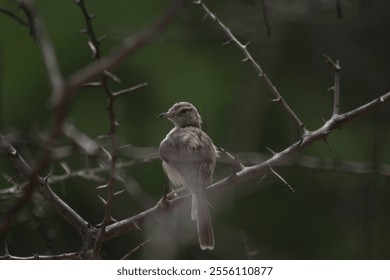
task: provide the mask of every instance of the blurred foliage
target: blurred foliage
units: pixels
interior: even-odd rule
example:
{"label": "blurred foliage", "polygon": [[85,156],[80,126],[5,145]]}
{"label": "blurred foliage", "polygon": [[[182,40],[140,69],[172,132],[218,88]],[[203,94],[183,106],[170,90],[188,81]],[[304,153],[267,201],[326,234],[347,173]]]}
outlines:
{"label": "blurred foliage", "polygon": [[[189,218],[189,209],[182,209],[163,219],[148,221],[141,231],[132,232],[104,244],[103,258],[118,259],[149,237],[150,242],[132,257],[146,259],[169,258],[197,259],[201,258],[236,259],[254,258],[277,259],[390,259],[390,203],[390,179],[382,176],[347,174],[335,171],[309,170],[297,167],[280,169],[281,175],[296,189],[295,193],[288,192],[279,182],[268,177],[258,185],[256,180],[242,185],[211,202],[217,247],[211,252],[201,252],[198,247],[195,227]],[[270,102],[271,96],[262,82],[248,64],[240,62],[244,56],[232,45],[221,45],[227,38],[203,13],[197,5],[189,4],[165,33],[129,58],[119,67],[112,70],[122,81],[112,85],[117,90],[148,81],[148,86],[117,100],[115,107],[120,125],[119,138],[121,143],[144,147],[157,146],[171,127],[170,123],[155,118],[177,101],[189,101],[196,105],[203,118],[205,129],[216,145],[232,151],[267,152],[266,146],[278,152],[300,138],[294,126],[286,114],[277,104]],[[267,37],[260,0],[205,1],[242,42],[250,41],[249,49],[293,109],[309,129],[317,129],[331,113],[333,73],[322,57],[323,52],[341,62],[341,112],[353,109],[388,91],[390,87],[390,35],[389,0],[362,1],[352,0],[340,1],[343,17],[339,19],[334,1],[301,1],[266,0],[271,36]],[[0,13],[0,131],[18,135],[18,148],[28,162],[33,163],[40,151],[35,142],[37,133],[46,130],[51,120],[50,91],[38,44],[31,39],[28,29]],[[18,214],[6,239],[12,254],[23,256],[77,251],[80,241],[75,232],[37,195]],[[390,164],[389,123],[390,111],[388,106],[331,134],[329,138],[332,151],[323,143],[316,143],[302,153],[312,156]],[[87,43],[88,37],[77,32],[85,27],[81,12],[73,1],[36,0],[37,7],[55,47],[62,73],[67,76],[92,61]],[[155,19],[173,1],[131,0],[86,1],[88,10],[97,16],[93,22],[96,34],[108,36],[101,46],[104,55],[116,48],[122,39],[133,34]],[[68,119],[93,139],[108,133],[109,123],[104,92],[98,89],[82,89],[76,94]],[[76,178],[52,185],[55,192],[92,224],[99,223],[104,212],[96,194],[96,183]],[[168,182],[157,159],[150,163],[137,165],[125,170],[151,198],[151,206],[159,200]],[[114,202],[113,216],[120,220],[129,217],[147,208],[126,193]],[[13,171],[5,158],[0,157],[0,173],[13,177]],[[83,168],[85,161],[81,155],[66,162],[74,170]],[[214,180],[221,179],[231,167],[219,165]],[[14,2],[2,0],[0,7],[15,10]],[[5,214],[9,201],[0,200],[1,216]],[[57,162],[53,163],[55,174],[62,174]],[[0,189],[9,187],[3,178]],[[0,244],[0,254],[5,251]]]}

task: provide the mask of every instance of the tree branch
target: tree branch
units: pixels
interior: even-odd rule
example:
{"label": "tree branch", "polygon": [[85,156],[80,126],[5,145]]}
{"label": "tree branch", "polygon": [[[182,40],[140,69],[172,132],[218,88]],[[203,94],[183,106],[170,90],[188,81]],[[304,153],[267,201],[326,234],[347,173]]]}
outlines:
{"label": "tree branch", "polygon": [[339,102],[340,94],[340,74],[341,68],[339,62],[339,61],[334,62],[330,57],[324,54],[322,55],[326,58],[326,62],[330,65],[331,65],[334,70],[335,74],[334,80],[334,84],[332,88],[334,93],[333,111],[332,116],[334,117],[338,115],[339,113],[340,100]]}
{"label": "tree branch", "polygon": [[23,158],[11,144],[7,140],[0,132],[0,152],[6,155],[9,159],[11,164],[17,171],[19,175],[27,180],[28,184],[23,188],[24,194],[15,204],[9,212],[6,219],[0,226],[0,236],[4,235],[8,229],[13,217],[16,213],[28,200],[33,190],[32,185],[37,185],[40,193],[55,211],[67,221],[78,233],[83,234],[89,226],[89,224],[51,190],[48,181],[50,177],[43,178],[39,176],[35,175],[32,178],[32,170]]}
{"label": "tree branch", "polygon": [[227,26],[206,6],[202,0],[198,0],[193,2],[199,5],[210,19],[217,24],[226,35],[229,39],[228,43],[233,42],[244,55],[243,62],[248,61],[252,66],[255,71],[259,77],[263,79],[266,85],[273,97],[273,101],[280,103],[284,109],[291,118],[300,131],[302,139],[308,132],[303,123],[295,113],[289,106],[279,92],[276,87],[271,81],[263,70],[259,63],[257,63],[253,57],[249,52],[247,47],[249,43],[243,44],[239,41]]}
{"label": "tree branch", "polygon": [[123,60],[149,42],[163,32],[173,20],[180,11],[184,4],[190,1],[188,0],[176,0],[173,6],[171,7],[164,13],[153,23],[138,33],[124,40],[121,46],[108,55],[101,58],[101,60],[93,62],[69,77],[68,82],[69,88],[76,88],[84,83],[89,81],[97,75],[101,74],[104,70],[112,68],[123,62]]}
{"label": "tree branch", "polygon": [[24,10],[26,14],[29,19],[31,27],[34,31],[35,37],[40,45],[44,62],[46,67],[47,74],[49,78],[51,84],[52,92],[52,97],[54,101],[58,99],[59,95],[63,88],[64,81],[60,71],[54,49],[52,44],[46,33],[42,18],[38,15],[36,10],[34,8],[34,2],[31,0],[19,0],[20,6]]}
{"label": "tree branch", "polygon": [[13,12],[1,7],[0,8],[0,13],[2,13],[8,16],[20,24],[25,27],[28,27],[28,23],[23,19],[19,17]]}

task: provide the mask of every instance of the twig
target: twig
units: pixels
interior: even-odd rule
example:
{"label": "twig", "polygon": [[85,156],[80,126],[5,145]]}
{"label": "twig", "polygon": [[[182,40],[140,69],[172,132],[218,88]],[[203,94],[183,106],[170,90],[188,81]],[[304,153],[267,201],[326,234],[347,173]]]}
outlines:
{"label": "twig", "polygon": [[4,222],[0,227],[0,236],[2,236],[8,229],[14,215],[28,200],[33,190],[32,186],[37,185],[40,193],[45,199],[75,230],[81,234],[84,234],[88,227],[88,223],[69,206],[54,193],[51,189],[48,182],[50,177],[43,178],[34,174],[33,171],[23,158],[12,145],[8,142],[4,136],[0,133],[0,152],[5,154],[9,159],[12,165],[22,177],[28,180],[28,184],[23,189],[24,193],[23,194],[9,212]]}
{"label": "twig", "polygon": [[247,48],[248,44],[242,44],[225,24],[213,13],[210,10],[204,3],[202,0],[198,0],[193,2],[201,7],[209,18],[218,25],[227,36],[229,38],[229,42],[233,42],[239,49],[244,55],[244,61],[248,61],[252,66],[260,78],[264,79],[266,85],[269,90],[273,96],[273,101],[280,103],[284,109],[291,118],[300,131],[302,139],[308,134],[308,130],[307,130],[302,122],[292,109],[289,106],[279,92],[276,87],[271,81],[261,67],[259,63],[258,64],[250,53]]}
{"label": "twig", "polygon": [[[117,82],[121,80],[105,68],[99,82],[101,86],[100,88],[104,91],[107,98],[107,107],[110,123],[109,136],[111,148],[109,152],[110,170],[110,178],[107,184],[104,185],[107,192],[106,199],[99,195],[98,196],[102,202],[104,207],[104,215],[102,221],[99,225],[100,229],[98,233],[97,238],[93,245],[93,248],[89,254],[94,258],[99,258],[101,247],[104,240],[107,225],[112,222],[111,210],[114,197],[114,185],[116,178],[116,162],[118,150],[116,130],[119,125],[114,110],[114,104],[115,98],[109,85],[108,78],[110,78]],[[100,40],[98,40],[92,23],[93,16],[89,13],[83,0],[76,0],[76,2],[80,8],[84,17],[86,26],[86,33],[89,37],[88,44],[92,50],[93,58],[97,61],[101,60]]]}
{"label": "twig", "polygon": [[155,206],[136,215],[131,217],[107,226],[106,231],[105,240],[108,240],[114,238],[132,230],[139,229],[139,226],[145,222],[145,220],[155,217],[158,217],[160,214],[172,209],[173,209],[173,206],[177,207],[180,205],[184,206],[186,202],[190,201],[190,196],[181,197],[169,202],[167,201],[165,195]]}
{"label": "twig", "polygon": [[47,74],[49,78],[51,84],[52,90],[52,98],[55,103],[63,89],[64,81],[59,69],[57,60],[53,46],[46,33],[44,25],[42,20],[34,8],[34,4],[32,0],[19,0],[21,8],[22,8],[29,20],[29,23],[34,31],[35,37],[40,45],[44,62],[46,67]]}
{"label": "twig", "polygon": [[9,251],[7,243],[5,241],[4,248],[4,255],[0,256],[0,260],[63,260],[68,259],[66,260],[77,259],[81,259],[79,254],[75,253],[66,253],[55,255],[41,255],[35,254],[32,256],[26,257],[22,257],[11,255]]}
{"label": "twig", "polygon": [[100,46],[101,40],[98,39],[95,33],[92,22],[92,19],[94,19],[94,16],[89,13],[83,0],[75,0],[76,4],[77,3],[81,10],[86,24],[86,28],[83,33],[88,34],[89,38],[90,38],[89,43],[90,46],[93,53],[93,57],[97,59],[99,59],[101,56]]}
{"label": "twig", "polygon": [[[390,92],[358,108],[337,116],[336,118],[332,118],[321,127],[308,135],[304,139],[297,142],[280,152],[275,154],[270,158],[261,163],[252,166],[246,167],[242,170],[236,173],[235,176],[229,176],[219,181],[214,183],[207,188],[210,197],[226,192],[233,187],[250,180],[256,177],[263,176],[271,171],[270,168],[283,166],[291,162],[304,148],[321,139],[343,124],[345,124],[373,111],[380,106],[390,102]],[[135,229],[147,219],[154,218],[162,213],[177,207],[183,207],[190,202],[190,196],[182,196],[171,200],[168,207],[163,207],[164,203],[161,201],[155,206],[141,213],[127,219],[118,222],[108,226],[106,237],[108,239],[114,238]]]}
{"label": "twig", "polygon": [[233,161],[235,168],[236,169],[237,169],[241,170],[245,168],[245,167],[240,160],[238,156],[234,156],[226,150],[220,147],[219,149],[220,149],[222,153],[226,155],[229,159],[233,160]]}
{"label": "twig", "polygon": [[69,138],[83,151],[88,155],[92,156],[97,154],[100,149],[100,148],[96,142],[89,137],[84,133],[78,129],[73,124],[69,123],[65,123],[63,126],[63,131],[65,135]]}
{"label": "twig", "polygon": [[116,98],[125,94],[133,92],[141,88],[148,86],[148,84],[146,81],[145,83],[141,83],[139,84],[126,89],[125,89],[115,92],[112,93],[113,97]]}
{"label": "twig", "polygon": [[271,174],[275,176],[274,177],[278,179],[293,192],[295,192],[295,191],[289,183],[279,174],[271,167],[270,166],[268,167]]}
{"label": "twig", "polygon": [[326,58],[326,62],[331,65],[334,70],[335,74],[334,80],[334,84],[332,88],[334,93],[333,111],[332,116],[332,117],[336,117],[339,113],[340,101],[339,102],[340,96],[340,74],[341,68],[338,60],[335,62],[328,56],[325,54],[322,55]]}
{"label": "twig", "polygon": [[265,25],[267,37],[271,37],[271,27],[269,22],[268,15],[267,10],[268,12],[267,6],[265,2],[267,0],[260,0],[260,2],[262,9],[263,20]]}
{"label": "twig", "polygon": [[68,86],[71,88],[75,88],[86,82],[90,81],[90,79],[102,73],[104,70],[112,68],[121,63],[131,54],[133,53],[149,42],[163,32],[173,20],[179,12],[184,4],[186,4],[190,0],[177,0],[174,5],[167,10],[162,16],[149,26],[145,28],[139,33],[124,40],[122,45],[107,56],[102,57],[100,61],[96,61],[92,63],[70,76],[68,80]]}
{"label": "twig", "polygon": [[125,255],[121,258],[121,260],[125,260],[129,258],[133,255],[143,247],[151,240],[149,239],[140,244],[136,247],[130,251]]}
{"label": "twig", "polygon": [[81,256],[76,253],[66,253],[55,255],[40,255],[36,254],[32,256],[26,257],[21,257],[12,255],[8,253],[7,253],[2,256],[0,256],[0,260],[76,260],[81,259]]}
{"label": "twig", "polygon": [[[13,206],[4,225],[0,231],[1,233],[5,233],[13,216],[29,199],[35,188],[38,186],[41,192],[47,191],[46,195],[50,198],[51,191],[49,187],[45,190],[46,185],[42,182],[42,178],[39,176],[51,161],[53,141],[60,135],[62,123],[65,117],[66,107],[62,106],[62,110],[55,110],[53,122],[49,136],[45,142],[45,149],[41,156],[32,167],[30,171],[29,165],[23,164],[21,165],[29,168],[29,172],[24,172],[23,176],[27,179],[28,183],[24,189],[24,193],[19,199],[17,203]],[[52,88],[53,93],[52,94],[53,99],[63,95],[64,91],[63,82],[57,63],[53,48],[51,43],[47,36],[41,19],[34,9],[32,0],[21,0],[17,2],[26,15],[33,36],[38,40],[41,50],[46,69]],[[2,141],[6,143],[5,146],[10,147],[7,154],[12,157],[12,151],[13,147],[6,141]],[[15,167],[19,172],[23,171],[19,168]],[[61,203],[56,205],[57,207],[61,207]],[[3,136],[1,140],[6,140]],[[22,162],[20,159],[18,162]]]}
{"label": "twig", "polygon": [[13,12],[1,7],[0,8],[0,13],[2,13],[8,16],[13,19],[20,24],[25,27],[27,27],[29,26],[27,22],[23,19],[19,17]]}

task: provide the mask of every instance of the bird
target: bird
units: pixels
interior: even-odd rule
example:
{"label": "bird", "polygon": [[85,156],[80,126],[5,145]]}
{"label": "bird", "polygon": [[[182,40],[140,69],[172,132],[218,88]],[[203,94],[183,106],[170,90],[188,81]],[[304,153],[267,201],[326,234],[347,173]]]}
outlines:
{"label": "bird", "polygon": [[201,129],[202,119],[194,105],[188,102],[177,102],[167,112],[161,113],[158,117],[170,120],[174,125],[174,127],[161,142],[159,148],[159,152],[163,168],[169,179],[176,186],[183,186],[187,187],[192,196],[192,201],[191,216],[192,220],[196,220],[199,244],[202,250],[214,250],[214,234],[209,209],[206,187],[212,183],[214,169],[218,155],[217,150],[209,136]]}

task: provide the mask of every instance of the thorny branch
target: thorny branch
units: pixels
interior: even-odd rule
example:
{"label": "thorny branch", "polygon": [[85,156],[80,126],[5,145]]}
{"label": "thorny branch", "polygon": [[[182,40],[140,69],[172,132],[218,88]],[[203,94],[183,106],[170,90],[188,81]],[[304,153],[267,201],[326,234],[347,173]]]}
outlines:
{"label": "thorny branch", "polygon": [[[390,92],[385,94],[374,100],[362,106],[343,114],[338,114],[339,90],[339,76],[340,67],[338,63],[333,63],[336,71],[335,86],[334,108],[332,117],[321,127],[314,131],[308,131],[299,120],[294,113],[280,95],[259,65],[253,58],[247,49],[246,45],[241,44],[231,32],[207,7],[202,1],[195,1],[196,4],[200,4],[208,16],[222,28],[229,38],[243,52],[261,78],[264,78],[271,91],[279,100],[283,100],[282,104],[289,114],[289,116],[304,130],[304,137],[289,147],[280,152],[272,154],[272,157],[261,163],[246,167],[242,165],[241,170],[213,184],[208,187],[209,193],[212,196],[218,193],[225,192],[229,189],[253,178],[263,176],[273,171],[273,167],[280,167],[297,158],[302,150],[316,141],[325,139],[331,132],[345,124],[373,111],[374,110],[390,101]],[[161,200],[156,206],[137,215],[114,224],[108,227],[107,232],[108,238],[113,238],[119,235],[120,232],[132,230],[144,221],[146,217],[154,217],[166,208],[158,206],[163,203]],[[174,198],[170,203],[170,208],[178,207],[189,202],[189,196]],[[291,188],[287,182],[278,174],[273,172],[273,175],[277,177],[284,182],[287,186]]]}
{"label": "thorny branch", "polygon": [[[92,78],[102,73],[115,79],[107,69],[111,68],[121,63],[124,59],[164,31],[187,1],[185,0],[177,0],[174,5],[165,12],[160,18],[140,32],[126,39],[120,47],[110,54],[87,66],[73,75],[68,80],[63,80],[59,70],[53,47],[45,32],[42,20],[36,12],[32,1],[26,0],[20,0],[19,3],[26,15],[31,32],[37,39],[41,49],[52,87],[53,95],[53,115],[52,124],[46,142],[44,151],[33,167],[29,170],[28,174],[24,174],[29,183],[25,186],[23,195],[11,210],[5,222],[0,226],[0,234],[3,235],[7,230],[14,215],[28,200],[34,189],[38,186],[40,192],[52,207],[60,213],[78,232],[87,230],[90,226],[63,201],[52,192],[47,182],[50,177],[42,178],[39,176],[50,163],[52,158],[53,144],[60,134],[74,95],[77,88],[81,86]],[[10,151],[15,149],[8,143],[4,137],[1,137],[1,150]],[[116,96],[112,93],[110,99],[113,101]],[[112,169],[115,170],[115,161],[112,161]],[[129,92],[133,91],[134,87],[127,90]],[[118,96],[123,95],[125,92],[120,92]],[[110,127],[116,127],[117,123],[111,122],[115,125]],[[91,20],[89,14],[86,20]],[[89,44],[95,48],[96,44]],[[111,135],[115,134],[112,128]],[[116,119],[111,117],[111,121]],[[110,105],[113,109],[113,103]],[[113,183],[114,179],[109,182]]]}
{"label": "thorny branch", "polygon": [[[93,248],[90,254],[95,258],[99,257],[102,244],[105,241],[106,229],[109,224],[116,221],[112,216],[111,211],[113,201],[122,191],[115,192],[115,184],[117,180],[117,163],[118,151],[117,128],[120,126],[116,116],[114,106],[117,97],[129,93],[146,86],[148,83],[143,83],[132,87],[115,92],[112,91],[109,83],[110,78],[116,82],[120,82],[120,79],[106,69],[103,69],[103,74],[98,82],[94,82],[97,87],[103,90],[107,98],[107,108],[110,125],[108,136],[110,143],[111,150],[109,151],[110,177],[109,181],[105,184],[97,188],[107,190],[106,198],[99,195],[104,207],[104,216],[102,222],[98,225],[100,229]],[[100,46],[103,36],[99,40],[97,37],[92,22],[94,18],[88,11],[84,1],[82,0],[76,0],[76,2],[82,11],[86,26],[86,29],[81,32],[87,34],[89,38],[88,44],[96,61],[101,62],[101,58],[102,56]]]}
{"label": "thorny branch", "polygon": [[228,41],[225,43],[234,43],[244,55],[243,62],[249,62],[259,77],[263,79],[267,87],[271,93],[274,99],[272,101],[280,103],[281,105],[293,121],[300,131],[302,139],[304,138],[308,132],[303,123],[296,114],[289,106],[267,75],[263,70],[259,63],[258,64],[250,53],[248,49],[249,41],[247,44],[243,44],[239,41],[228,27],[206,6],[202,0],[198,0],[193,2],[199,5],[204,11],[209,18],[218,25],[228,38]]}
{"label": "thorny branch", "polygon": [[30,27],[33,31],[34,36],[37,40],[40,46],[42,52],[42,56],[45,64],[48,77],[51,84],[52,93],[54,101],[58,99],[64,83],[62,75],[61,75],[57,60],[53,46],[50,40],[47,35],[42,18],[38,14],[34,6],[34,2],[31,0],[19,0],[20,5],[23,10],[26,14],[29,20]]}
{"label": "thorny branch", "polygon": [[334,62],[330,57],[324,54],[322,55],[326,58],[326,62],[332,66],[334,70],[335,73],[334,84],[332,88],[334,93],[333,112],[332,117],[336,116],[339,114],[340,100],[339,102],[340,96],[340,76],[341,68],[339,62],[339,61]]}
{"label": "thorny branch", "polygon": [[[62,90],[63,80],[59,70],[57,60],[51,43],[46,34],[42,20],[40,18],[34,9],[34,5],[32,0],[20,0],[18,2],[22,10],[25,12],[33,37],[37,39],[40,45],[48,76],[51,83],[53,94],[53,98],[55,95]],[[39,176],[44,170],[51,160],[52,146],[54,140],[59,135],[60,129],[59,131],[60,123],[52,126],[49,137],[47,138],[45,146],[46,148],[41,157],[33,167],[26,166],[27,173],[22,174],[29,182],[25,187],[23,196],[19,198],[18,202],[14,206],[9,213],[4,223],[0,227],[0,235],[2,235],[7,229],[13,217],[20,208],[28,201],[36,186],[42,185],[42,178]],[[12,146],[8,146],[5,138],[1,136],[2,145],[8,149],[9,155],[13,155]],[[58,113],[54,119],[54,120],[58,120]]]}
{"label": "thorny branch", "polygon": [[[100,255],[101,246],[103,241],[106,230],[106,226],[112,221],[111,212],[111,208],[114,197],[114,186],[116,178],[116,168],[115,168],[117,156],[117,137],[116,132],[118,124],[119,125],[114,112],[114,98],[109,83],[109,78],[114,75],[109,75],[107,69],[104,69],[103,74],[98,82],[101,88],[107,97],[107,107],[110,123],[110,127],[108,136],[110,141],[111,151],[109,152],[110,174],[110,178],[108,182],[98,188],[107,190],[106,198],[99,196],[99,197],[103,204],[104,208],[104,216],[102,221],[99,225],[100,227],[99,232],[93,247],[90,253],[91,257],[98,258]],[[92,21],[94,18],[88,11],[86,6],[83,0],[77,0],[76,2],[80,8],[83,14],[86,25],[85,33],[89,36],[88,46],[89,45],[93,55],[93,57],[96,61],[100,61],[101,55],[100,45],[102,41],[101,39],[97,39],[93,26]]]}
{"label": "thorny branch", "polygon": [[36,176],[35,178],[31,178],[32,171],[30,167],[19,153],[7,140],[0,132],[0,152],[6,155],[14,168],[18,172],[18,176],[25,178],[29,182],[23,189],[23,195],[10,211],[5,221],[0,226],[0,236],[4,235],[8,229],[13,217],[26,201],[31,193],[27,196],[26,193],[32,191],[31,186],[32,182],[37,184],[38,190],[39,192],[46,200],[62,217],[65,220],[78,232],[82,234],[86,233],[84,231],[89,227],[88,223],[69,206],[54,193],[50,187],[48,180],[49,180],[50,176],[44,177]]}
{"label": "thorny branch", "polygon": [[[131,217],[118,222],[112,222],[110,207],[115,196],[114,185],[116,178],[116,171],[120,163],[116,159],[118,151],[116,136],[116,129],[118,125],[114,109],[115,98],[143,86],[143,84],[113,93],[108,84],[108,78],[117,80],[115,76],[107,70],[121,63],[123,59],[144,45],[150,40],[162,32],[172,20],[186,1],[180,0],[159,19],[153,24],[139,33],[127,39],[120,48],[107,56],[102,56],[99,48],[100,40],[96,37],[92,23],[92,17],[88,12],[82,0],[77,0],[86,21],[86,32],[89,37],[89,45],[94,55],[95,61],[74,74],[68,79],[64,81],[58,69],[55,55],[50,42],[46,37],[43,26],[30,1],[23,0],[25,12],[33,19],[33,29],[36,33],[48,71],[53,68],[55,73],[49,73],[55,99],[53,122],[48,139],[48,148],[43,154],[38,162],[31,168],[15,148],[0,133],[0,151],[7,156],[20,177],[26,178],[27,182],[23,188],[24,194],[22,199],[27,200],[34,186],[51,206],[82,236],[84,252],[59,255],[26,257],[25,259],[36,258],[42,259],[49,258],[73,258],[98,257],[100,252],[101,244],[106,241],[138,228],[148,219],[157,217],[163,213],[178,207],[185,207],[190,201],[190,196],[182,196],[169,199],[169,194],[164,195],[155,206]],[[53,151],[52,142],[63,132],[72,138],[75,132],[64,126],[66,115],[76,89],[84,85],[103,88],[108,99],[108,111],[110,122],[110,128],[109,135],[111,140],[110,166],[93,170],[97,172],[110,169],[110,179],[106,185],[109,189],[107,198],[102,198],[105,206],[105,212],[100,229],[91,225],[80,216],[51,190],[49,183],[55,181],[54,176],[39,177],[39,175],[50,163]],[[335,71],[333,112],[331,118],[315,131],[308,131],[300,120],[286,102],[263,70],[250,53],[246,45],[242,44],[214,13],[210,11],[203,1],[199,0],[194,3],[199,4],[206,13],[222,30],[227,36],[243,53],[246,61],[250,63],[258,76],[264,80],[275,100],[279,102],[301,131],[301,138],[293,144],[280,152],[274,152],[271,157],[257,164],[245,166],[233,157],[238,167],[231,175],[209,186],[208,190],[211,196],[226,192],[231,188],[251,179],[271,173],[289,187],[289,185],[274,169],[294,162],[310,168],[319,164],[311,159],[300,155],[301,151],[316,141],[323,140],[334,130],[375,110],[390,101],[390,92],[383,95],[370,102],[343,114],[339,114],[339,76],[340,68],[339,63],[327,58],[328,63],[332,65]],[[15,205],[7,221],[0,229],[1,234],[5,234],[13,215],[22,206],[24,202]],[[342,169],[359,170],[358,166],[346,163]],[[69,178],[74,174],[64,165],[65,173],[62,178]],[[11,259],[18,259],[6,250],[5,254],[0,258]],[[144,245],[144,243],[128,253],[127,257]],[[100,80],[91,83],[91,79],[100,75]],[[389,170],[384,170],[385,175]]]}
{"label": "thorny branch", "polygon": [[176,0],[173,6],[160,16],[155,22],[148,26],[138,33],[124,40],[121,46],[108,55],[104,57],[99,61],[93,62],[70,76],[68,80],[68,85],[70,88],[74,88],[87,82],[107,69],[110,69],[122,63],[125,58],[136,51],[163,32],[173,20],[183,6],[189,0]]}

